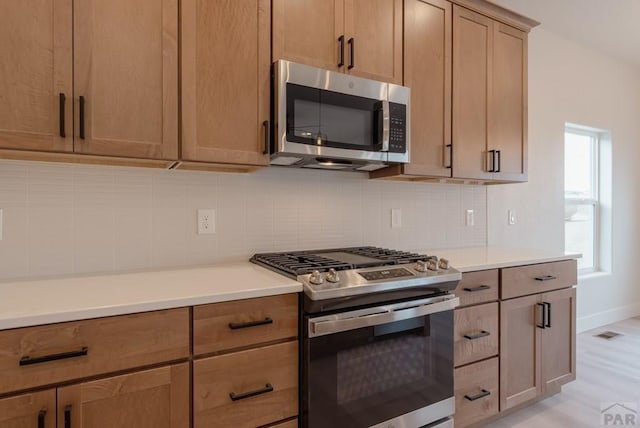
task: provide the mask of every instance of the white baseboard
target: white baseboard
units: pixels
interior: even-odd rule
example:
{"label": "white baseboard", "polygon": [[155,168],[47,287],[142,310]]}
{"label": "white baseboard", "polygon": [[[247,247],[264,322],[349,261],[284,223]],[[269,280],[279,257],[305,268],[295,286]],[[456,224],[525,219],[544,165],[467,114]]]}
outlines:
{"label": "white baseboard", "polygon": [[620,307],[578,318],[576,322],[576,327],[577,333],[579,333],[623,320],[640,315],[640,303],[629,305]]}

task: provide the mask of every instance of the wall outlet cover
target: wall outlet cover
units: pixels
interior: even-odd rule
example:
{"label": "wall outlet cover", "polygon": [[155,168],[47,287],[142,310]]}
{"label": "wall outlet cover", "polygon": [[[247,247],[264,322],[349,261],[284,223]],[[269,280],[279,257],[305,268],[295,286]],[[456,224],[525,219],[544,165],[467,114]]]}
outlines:
{"label": "wall outlet cover", "polygon": [[392,209],[391,212],[391,227],[392,229],[397,228],[401,228],[402,226],[402,210],[400,209]]}
{"label": "wall outlet cover", "polygon": [[465,225],[468,226],[474,226],[475,222],[474,221],[474,210],[472,209],[467,209],[465,213]]}
{"label": "wall outlet cover", "polygon": [[215,234],[215,209],[197,209],[197,232],[200,236],[200,234]]}
{"label": "wall outlet cover", "polygon": [[516,212],[515,210],[511,209],[509,209],[508,212],[508,225],[515,225],[517,221]]}

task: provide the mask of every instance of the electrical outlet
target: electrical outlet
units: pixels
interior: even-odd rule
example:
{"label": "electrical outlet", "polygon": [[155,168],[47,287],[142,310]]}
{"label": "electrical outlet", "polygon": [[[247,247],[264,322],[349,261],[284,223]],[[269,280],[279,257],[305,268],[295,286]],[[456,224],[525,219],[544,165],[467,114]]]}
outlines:
{"label": "electrical outlet", "polygon": [[515,225],[517,221],[516,215],[516,211],[512,209],[509,209],[508,212],[508,225]]}
{"label": "electrical outlet", "polygon": [[215,209],[197,209],[197,234],[215,234]]}
{"label": "electrical outlet", "polygon": [[465,222],[466,226],[474,226],[474,210],[471,209],[467,209],[466,212]]}
{"label": "electrical outlet", "polygon": [[400,209],[392,209],[391,212],[391,228],[401,228],[402,226],[402,210]]}

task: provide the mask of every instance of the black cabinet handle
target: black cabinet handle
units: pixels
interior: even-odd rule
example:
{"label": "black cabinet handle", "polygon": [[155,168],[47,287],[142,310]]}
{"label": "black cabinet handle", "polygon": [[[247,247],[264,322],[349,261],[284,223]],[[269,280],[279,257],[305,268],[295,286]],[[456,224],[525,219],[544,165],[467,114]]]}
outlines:
{"label": "black cabinet handle", "polygon": [[80,350],[67,352],[39,357],[32,358],[28,356],[24,356],[20,359],[19,364],[21,366],[31,365],[64,359],[75,358],[75,357],[86,356],[88,353],[88,347],[84,347]]}
{"label": "black cabinet handle", "polygon": [[450,169],[452,168],[453,162],[453,145],[451,144],[447,144],[446,146],[449,150],[449,165],[445,166],[445,168]]}
{"label": "black cabinet handle", "polygon": [[45,428],[45,419],[47,411],[44,409],[43,409],[39,411],[38,418],[38,428]]}
{"label": "black cabinet handle", "polygon": [[535,276],[535,280],[540,281],[544,281],[553,280],[557,279],[557,277],[552,275],[545,275],[536,277]]}
{"label": "black cabinet handle", "polygon": [[551,328],[551,304],[547,302],[545,302],[543,303],[546,308],[546,322],[545,326],[549,328]]}
{"label": "black cabinet handle", "polygon": [[469,340],[475,340],[484,337],[489,336],[491,333],[487,331],[482,330],[481,332],[473,335],[464,335],[463,337]]}
{"label": "black cabinet handle", "polygon": [[269,152],[269,122],[270,121],[266,120],[263,122],[264,134],[264,143],[263,154],[268,154]]}
{"label": "black cabinet handle", "polygon": [[66,97],[64,93],[59,93],[59,133],[60,137],[64,138],[66,137],[65,128],[65,109]]}
{"label": "black cabinet handle", "polygon": [[232,401],[236,401],[244,399],[263,394],[271,392],[274,390],[273,386],[271,384],[267,383],[264,388],[258,390],[237,394],[232,391],[229,395]]}
{"label": "black cabinet handle", "polygon": [[539,328],[544,329],[546,328],[546,306],[542,303],[537,303],[537,307],[538,306],[542,308],[542,320],[541,324],[540,324],[535,325]]}
{"label": "black cabinet handle", "polygon": [[79,96],[79,135],[80,139],[85,139],[85,100],[84,96]]}
{"label": "black cabinet handle", "polygon": [[495,160],[496,162],[495,155],[496,150],[489,150],[488,154],[489,152],[491,155],[491,168],[487,168],[488,170],[488,172],[496,172],[495,169]]}
{"label": "black cabinet handle", "polygon": [[64,428],[71,428],[71,417],[72,405],[67,405],[64,410]]}
{"label": "black cabinet handle", "polygon": [[500,150],[496,150],[497,158],[497,168],[495,168],[495,172],[500,172],[501,170],[501,152]]}
{"label": "black cabinet handle", "polygon": [[470,401],[474,401],[479,399],[490,395],[491,394],[490,391],[483,389],[481,389],[481,392],[473,396],[467,395],[464,396],[466,399]]}
{"label": "black cabinet handle", "polygon": [[338,67],[340,67],[344,66],[344,47],[345,49],[344,42],[345,38],[343,34],[338,38],[339,46],[339,56]]}
{"label": "black cabinet handle", "polygon": [[477,292],[490,289],[492,287],[488,285],[480,285],[480,286],[472,288],[464,288],[464,291],[471,292]]}
{"label": "black cabinet handle", "polygon": [[231,330],[253,327],[263,325],[271,324],[274,322],[273,321],[270,317],[266,317],[266,318],[262,320],[246,322],[242,323],[229,323],[228,326]]}
{"label": "black cabinet handle", "polygon": [[354,56],[355,58],[355,45],[354,38],[350,38],[348,41],[348,43],[350,47],[350,63],[348,67],[349,70],[355,67]]}

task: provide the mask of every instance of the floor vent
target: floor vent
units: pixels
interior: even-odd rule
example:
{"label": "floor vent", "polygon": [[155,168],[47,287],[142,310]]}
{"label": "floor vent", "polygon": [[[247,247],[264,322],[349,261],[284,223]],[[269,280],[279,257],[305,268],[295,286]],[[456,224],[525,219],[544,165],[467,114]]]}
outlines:
{"label": "floor vent", "polygon": [[622,336],[622,334],[610,331],[606,331],[596,335],[594,336],[597,337],[609,340],[618,336]]}

